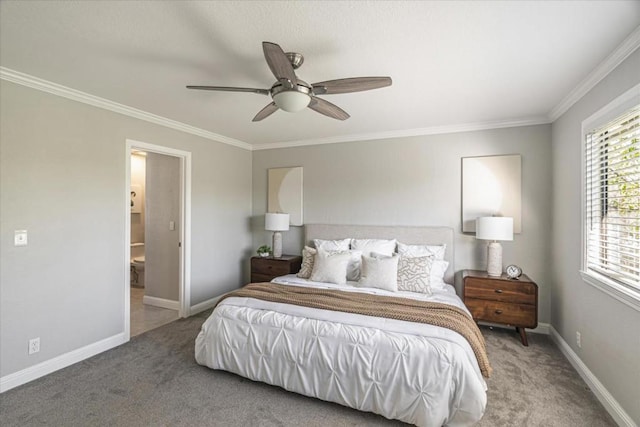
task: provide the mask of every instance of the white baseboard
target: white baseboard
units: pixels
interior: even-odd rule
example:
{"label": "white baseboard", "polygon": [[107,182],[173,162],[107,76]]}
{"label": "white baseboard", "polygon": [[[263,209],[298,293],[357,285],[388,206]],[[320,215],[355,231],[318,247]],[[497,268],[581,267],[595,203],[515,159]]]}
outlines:
{"label": "white baseboard", "polygon": [[527,330],[526,329],[527,332],[543,334],[548,335],[550,334],[550,330],[551,326],[549,323],[538,323],[538,325],[535,329]]}
{"label": "white baseboard", "polygon": [[218,296],[197,304],[193,306],[191,306],[190,311],[190,315],[194,315],[201,312],[213,307],[224,294],[219,296]]}
{"label": "white baseboard", "polygon": [[170,300],[156,297],[146,296],[146,294],[143,298],[143,304],[179,311],[180,307],[179,301]]}
{"label": "white baseboard", "polygon": [[124,332],[110,337],[102,340],[42,362],[38,364],[0,378],[0,393],[2,393],[16,387],[34,380],[103,352],[128,342]]}
{"label": "white baseboard", "polygon": [[607,411],[614,419],[618,425],[628,427],[637,427],[637,425],[604,386],[582,361],[555,329],[552,325],[550,328],[550,335],[552,339],[589,387]]}

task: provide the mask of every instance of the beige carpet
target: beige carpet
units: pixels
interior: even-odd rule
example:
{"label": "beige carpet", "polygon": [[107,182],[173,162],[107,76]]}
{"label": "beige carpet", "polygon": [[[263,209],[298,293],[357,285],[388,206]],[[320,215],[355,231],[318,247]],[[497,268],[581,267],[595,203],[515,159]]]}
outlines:
{"label": "beige carpet", "polygon": [[[0,395],[0,422],[2,426],[270,426],[386,426],[403,424],[369,413],[364,413],[338,405],[294,394],[266,384],[256,383],[226,372],[210,370],[195,363],[193,353],[194,340],[204,319],[204,314],[174,322],[136,337],[129,343]],[[552,342],[548,336],[529,334],[530,347],[523,347],[513,331],[484,329],[494,373],[489,382],[488,409],[479,426],[616,426],[613,421]]]}
{"label": "beige carpet", "polygon": [[496,426],[596,427],[617,426],[614,421],[598,401],[587,386],[553,342],[549,336],[537,334],[527,333],[529,347],[522,346],[514,330],[499,328],[481,327],[485,337],[490,360],[494,369],[492,376],[488,380],[488,403],[485,415],[478,425],[483,427]]}

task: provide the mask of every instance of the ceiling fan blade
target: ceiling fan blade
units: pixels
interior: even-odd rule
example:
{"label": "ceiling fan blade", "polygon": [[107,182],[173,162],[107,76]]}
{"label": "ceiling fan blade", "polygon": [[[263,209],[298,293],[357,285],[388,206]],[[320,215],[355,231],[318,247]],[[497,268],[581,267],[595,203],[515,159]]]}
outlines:
{"label": "ceiling fan blade", "polygon": [[256,116],[251,120],[254,122],[260,121],[269,116],[279,109],[275,103],[276,102],[273,102],[269,104],[256,114]]}
{"label": "ceiling fan blade", "polygon": [[283,81],[281,80],[289,81],[292,88],[297,84],[297,80],[293,66],[280,46],[277,44],[269,42],[263,42],[263,47],[264,55],[270,69],[278,81]]}
{"label": "ceiling fan blade", "polygon": [[355,78],[346,78],[326,81],[312,84],[314,94],[337,94],[354,92],[365,91],[390,86],[393,80],[389,77],[357,77]]}
{"label": "ceiling fan blade", "polygon": [[212,86],[199,86],[189,85],[185,88],[192,89],[202,90],[219,91],[242,92],[247,92],[260,94],[269,95],[270,91],[267,89],[248,88],[234,87]]}
{"label": "ceiling fan blade", "polygon": [[321,98],[313,97],[308,107],[313,110],[319,113],[335,119],[344,120],[348,119],[351,116],[343,110],[337,106]]}

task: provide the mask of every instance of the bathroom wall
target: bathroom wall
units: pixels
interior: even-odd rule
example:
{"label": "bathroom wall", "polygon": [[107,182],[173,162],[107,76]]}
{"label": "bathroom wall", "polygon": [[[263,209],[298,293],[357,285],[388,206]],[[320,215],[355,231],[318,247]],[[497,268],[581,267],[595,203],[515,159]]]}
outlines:
{"label": "bathroom wall", "polygon": [[[145,253],[145,297],[151,297],[174,301],[179,301],[179,255],[180,195],[180,158],[154,153],[148,153],[146,165],[146,204]],[[174,229],[170,230],[170,222],[174,223]]]}
{"label": "bathroom wall", "polygon": [[144,154],[131,154],[131,185],[139,187],[141,192],[137,197],[140,202],[141,212],[139,213],[131,213],[131,243],[139,243],[145,241],[145,211],[146,207],[145,198],[145,190],[146,158]]}

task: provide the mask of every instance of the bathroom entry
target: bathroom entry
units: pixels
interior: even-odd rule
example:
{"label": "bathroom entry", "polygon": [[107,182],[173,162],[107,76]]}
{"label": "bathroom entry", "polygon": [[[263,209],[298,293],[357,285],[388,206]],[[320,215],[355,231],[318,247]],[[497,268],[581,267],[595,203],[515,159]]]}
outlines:
{"label": "bathroom entry", "polygon": [[180,160],[176,157],[155,153],[147,153],[146,159],[145,200],[145,229],[144,233],[145,245],[145,304],[178,309],[179,292],[180,222]]}
{"label": "bathroom entry", "polygon": [[185,222],[183,217],[188,210],[187,183],[185,168],[190,169],[190,158],[189,153],[174,155],[171,149],[167,149],[168,154],[163,153],[163,148],[133,141],[127,141],[130,151],[129,198],[127,205],[129,216],[129,281],[126,291],[129,309],[125,324],[131,337],[187,315],[183,305],[188,291],[188,282],[184,271],[185,243]]}
{"label": "bathroom entry", "polygon": [[145,235],[145,195],[144,191],[146,186],[146,157],[147,153],[135,150],[131,153],[131,183],[130,198],[131,226],[130,249],[130,278],[131,286],[138,288],[144,288],[144,273],[145,253],[144,249]]}

